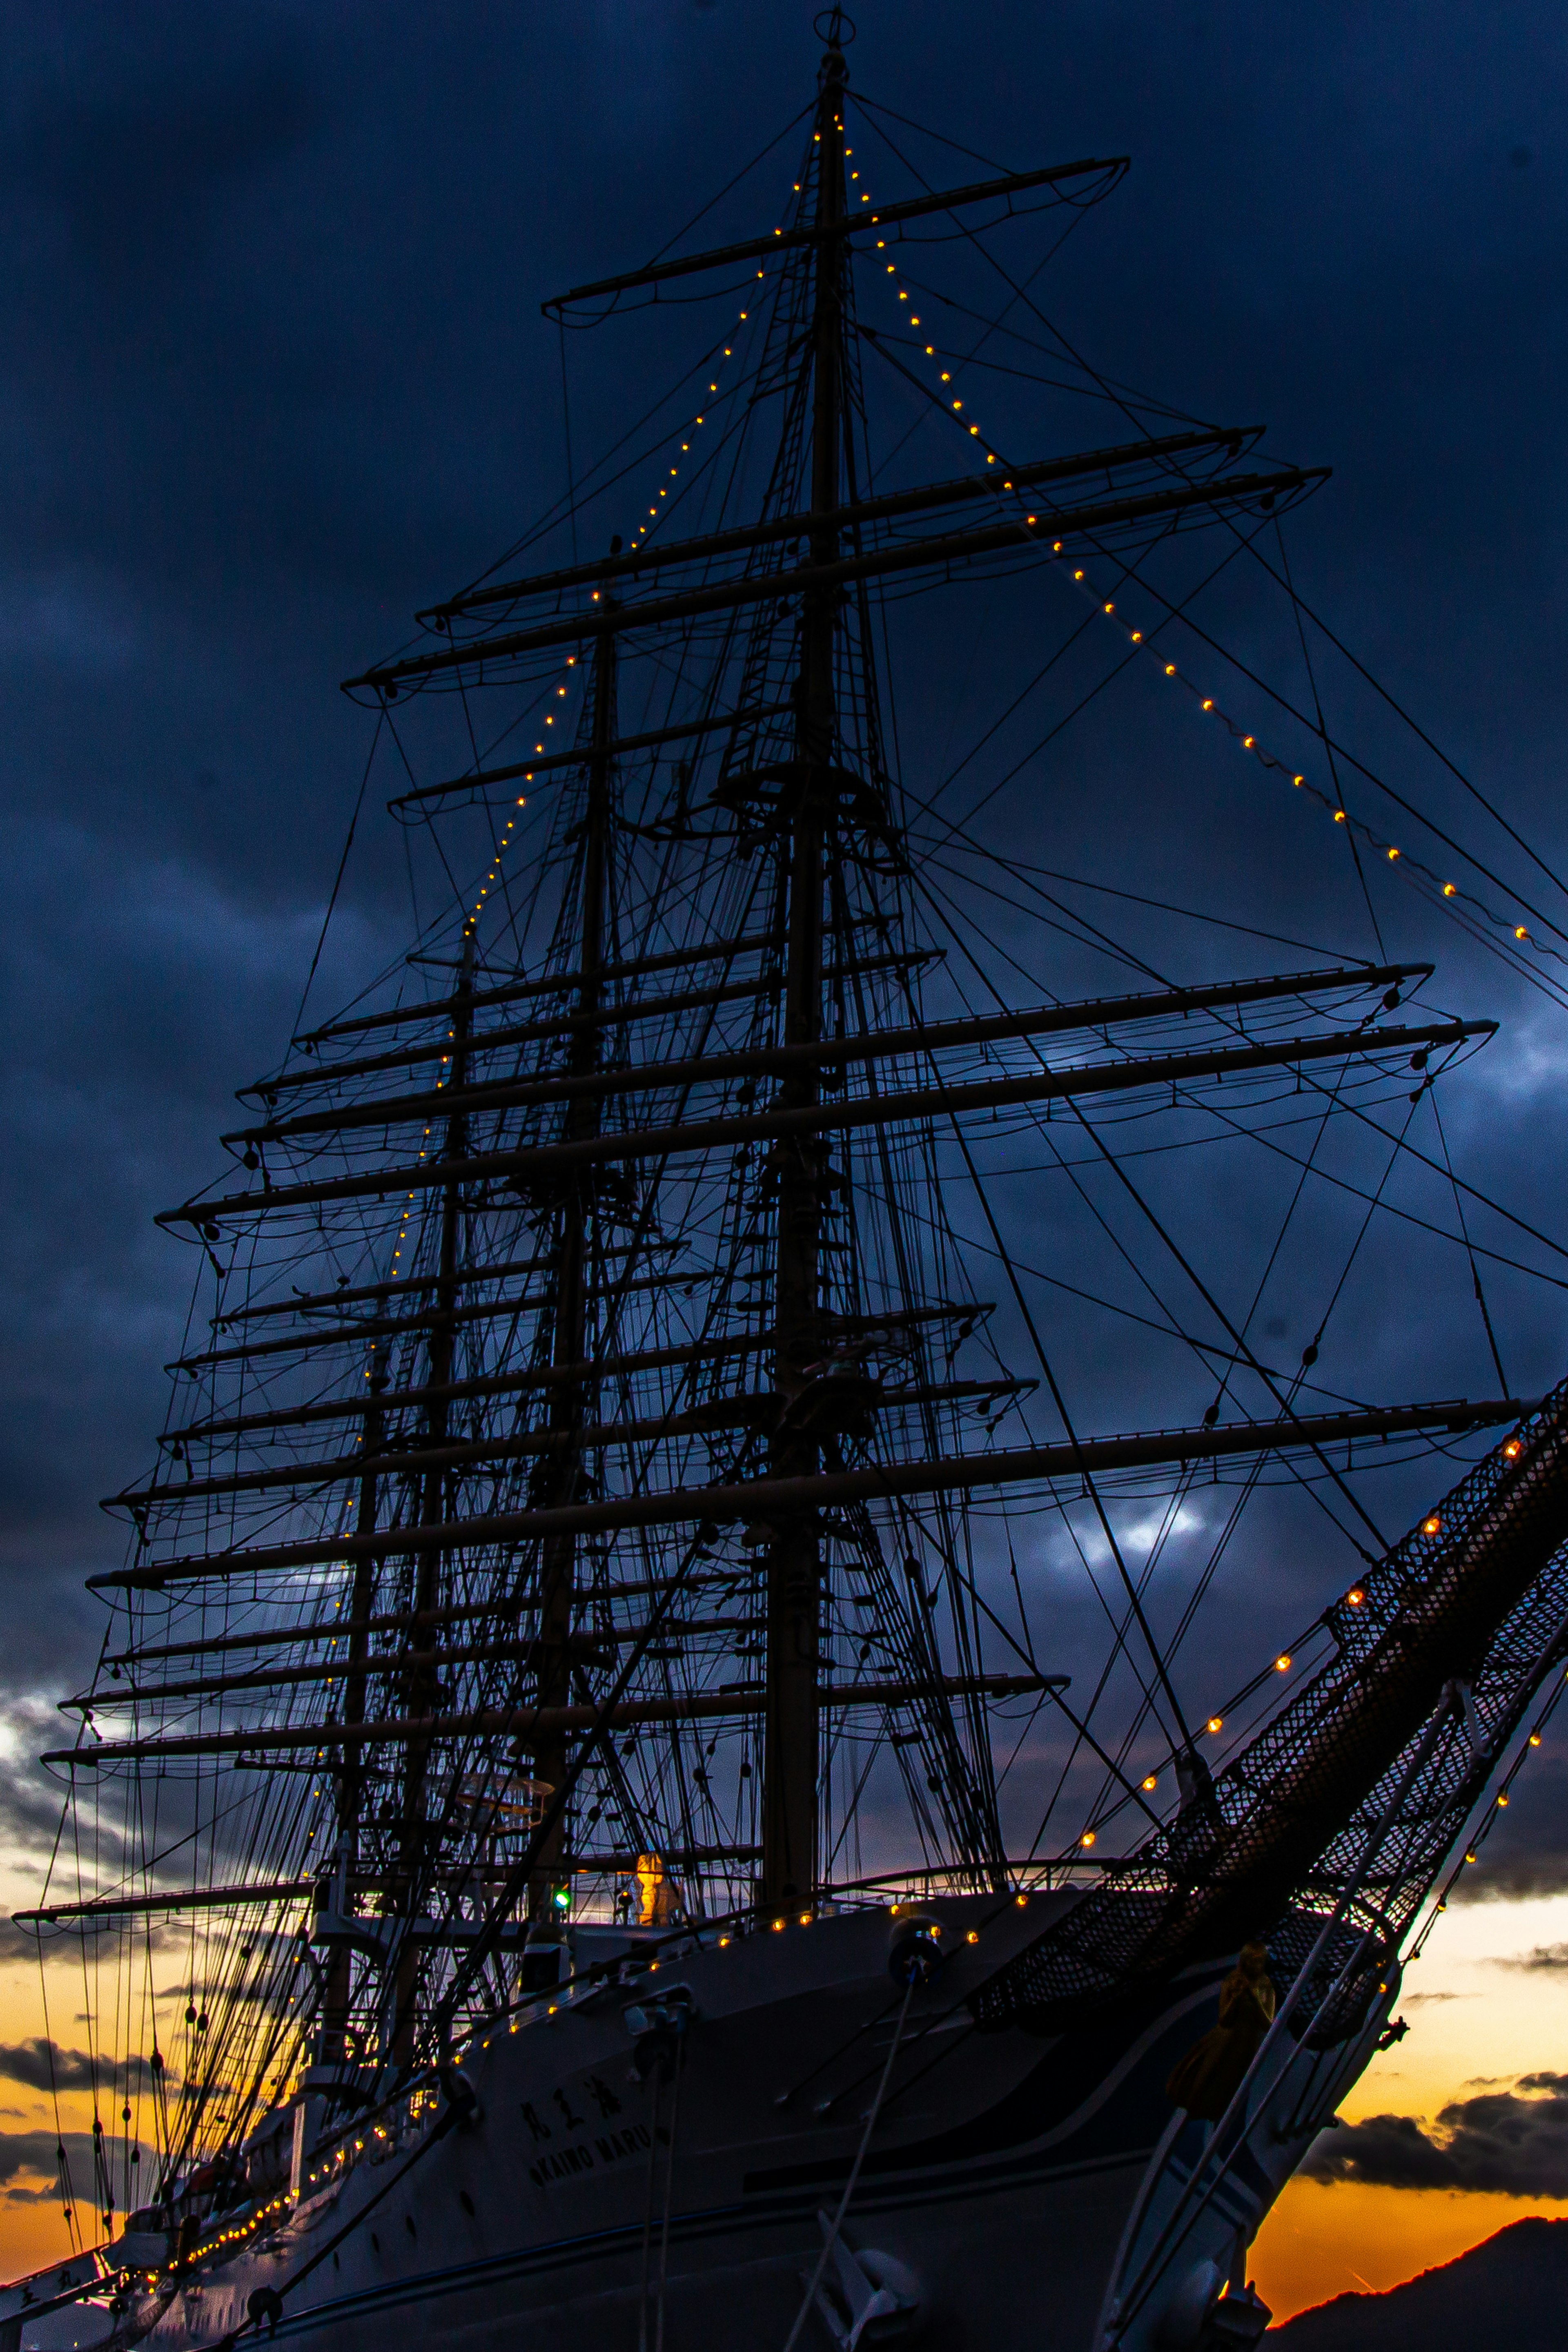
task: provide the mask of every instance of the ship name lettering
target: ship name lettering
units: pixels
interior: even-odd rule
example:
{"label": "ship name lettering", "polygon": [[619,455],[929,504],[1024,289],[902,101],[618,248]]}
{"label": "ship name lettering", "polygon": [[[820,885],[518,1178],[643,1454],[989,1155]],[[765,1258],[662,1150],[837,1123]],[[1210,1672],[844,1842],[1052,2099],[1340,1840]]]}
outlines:
{"label": "ship name lettering", "polygon": [[649,2134],[646,2125],[635,2124],[629,2126],[598,2137],[595,2145],[601,2163],[610,2163],[647,2148],[649,2145]]}
{"label": "ship name lettering", "polygon": [[570,2177],[593,2168],[594,2158],[586,2146],[579,2144],[568,2147],[554,2154],[538,2160],[529,2168],[529,2177],[535,2185],[542,2188],[551,2181]]}

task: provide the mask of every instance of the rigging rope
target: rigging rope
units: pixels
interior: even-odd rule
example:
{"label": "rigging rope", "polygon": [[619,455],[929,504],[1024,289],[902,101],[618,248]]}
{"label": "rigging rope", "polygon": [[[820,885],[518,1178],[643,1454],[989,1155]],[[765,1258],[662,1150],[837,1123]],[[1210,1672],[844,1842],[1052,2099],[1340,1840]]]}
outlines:
{"label": "rigging rope", "polygon": [[345,875],[380,739],[382,715],[378,715],[349,827],[319,935],[292,1026],[298,1032],[317,971]]}
{"label": "rigging rope", "polygon": [[793,2352],[816,2301],[829,2260],[838,2242],[882,2108],[902,2039],[910,2004],[919,1979],[917,1970],[912,1968],[889,2046],[887,2057],[843,2190],[824,2239],[824,2243],[808,2284],[806,2294],[781,2352]]}

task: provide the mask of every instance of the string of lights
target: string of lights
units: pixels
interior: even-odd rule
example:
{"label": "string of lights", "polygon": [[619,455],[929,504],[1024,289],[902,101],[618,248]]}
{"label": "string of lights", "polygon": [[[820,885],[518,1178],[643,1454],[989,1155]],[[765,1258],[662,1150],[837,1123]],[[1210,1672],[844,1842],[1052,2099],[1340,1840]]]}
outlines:
{"label": "string of lights", "polygon": [[[1114,598],[1105,598],[1090,582],[1086,566],[1070,563],[1061,541],[1051,542],[1051,561],[1071,574],[1071,584],[1102,621],[1109,624],[1132,653],[1155,667],[1157,675],[1179,688],[1203,716],[1214,718],[1240,750],[1321,805],[1332,823],[1346,825],[1356,838],[1445,912],[1464,911],[1496,935],[1568,968],[1568,956],[1536,937],[1528,925],[1498,910],[1346,810],[1338,797],[1285,761],[1171,661],[1163,658],[1146,631],[1132,628],[1119,614]],[[938,406],[985,450],[987,465],[1007,465],[1002,454],[991,446],[979,423],[964,415],[965,403],[951,369],[936,365],[941,392],[933,395]],[[1001,488],[1016,497],[1021,521],[1032,530],[1040,517],[1024,510],[1025,501],[1005,478]],[[913,308],[900,321],[916,330],[923,322]],[[923,356],[938,364],[942,355],[927,342]],[[898,264],[884,263],[884,276],[897,279]],[[895,289],[900,304],[912,301],[909,290]],[[885,250],[885,240],[877,240],[877,250]]]}
{"label": "string of lights", "polygon": [[1553,1683],[1521,1749],[1503,1775],[1459,1861],[1454,1866],[1433,1901],[1407,1955],[1411,1962],[1420,1958],[1435,1926],[1437,1916],[1447,1908],[1449,1897],[1467,1867],[1478,1865],[1481,1850],[1503,1811],[1508,1809],[1514,1784],[1534,1751],[1542,1748],[1544,1733],[1568,1686],[1568,1671]]}

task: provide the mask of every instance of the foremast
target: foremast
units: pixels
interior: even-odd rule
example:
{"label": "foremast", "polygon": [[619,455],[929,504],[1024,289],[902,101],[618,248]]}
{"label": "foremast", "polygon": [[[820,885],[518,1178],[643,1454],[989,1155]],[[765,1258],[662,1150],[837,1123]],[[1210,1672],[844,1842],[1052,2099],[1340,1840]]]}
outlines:
{"label": "foremast", "polygon": [[[781,1517],[769,1537],[766,1579],[766,1688],[760,1909],[774,1914],[810,1901],[817,1873],[819,1790],[819,1691],[822,1569],[818,1512],[809,1506]],[[786,927],[783,1037],[785,1047],[811,1048],[821,1037],[824,845],[834,786],[836,589],[808,587],[801,603],[794,811],[788,835],[781,910]],[[833,38],[821,63],[817,115],[816,248],[811,318],[810,562],[830,565],[837,555],[843,403],[843,239],[833,233],[844,212],[843,52]],[[791,1413],[821,1352],[821,1251],[823,1144],[815,1135],[784,1141],[779,1150],[775,1298],[777,1423],[769,1452],[774,1476],[811,1477],[821,1468],[821,1446],[812,1430]],[[809,1108],[820,1100],[821,1066],[804,1055],[779,1090],[781,1108]]]}
{"label": "foremast", "polygon": [[[609,748],[614,738],[614,639],[606,634],[596,641],[582,845],[576,1023],[568,1056],[569,1075],[588,1081],[602,1059],[601,1004],[610,879],[612,759]],[[583,1475],[583,1430],[589,1414],[590,1389],[580,1369],[587,1361],[590,1229],[594,1218],[599,1172],[591,1168],[566,1174],[559,1218],[553,1349],[554,1369],[570,1375],[555,1384],[549,1418],[554,1471],[552,1499],[566,1505],[579,1499]],[[572,1620],[576,1593],[577,1535],[570,1530],[548,1536],[541,1544],[537,1705],[559,1716],[572,1696]],[[562,1814],[543,1847],[528,1887],[528,1917],[536,1928],[548,1921],[558,1895],[570,1885],[564,1868],[568,1815]],[[601,1096],[586,1085],[569,1099],[561,1139],[567,1145],[595,1136],[601,1124]],[[571,1768],[568,1735],[559,1727],[534,1746],[537,1778],[550,1792],[562,1784]]]}
{"label": "foremast", "polygon": [[[444,1124],[444,1156],[449,1168],[441,1200],[436,1286],[427,1352],[429,1399],[425,1412],[426,1445],[432,1458],[423,1482],[421,1526],[435,1532],[453,1517],[450,1472],[441,1456],[451,1432],[451,1398],[464,1222],[462,1166],[468,1150],[468,1125],[463,1104],[472,1034],[476,918],[470,917],[463,929],[448,1077],[455,1107]],[[406,1749],[393,1881],[388,1906],[401,1922],[391,1992],[390,2055],[401,2068],[411,2063],[417,2039],[421,1953],[412,1936],[413,1924],[425,1898],[429,1860],[426,1815],[432,1741],[426,1731],[415,1729]],[[444,1549],[434,1538],[415,1554],[405,1691],[405,1708],[413,1725],[426,1726],[438,1711],[440,1683],[435,1613],[443,1599]]]}

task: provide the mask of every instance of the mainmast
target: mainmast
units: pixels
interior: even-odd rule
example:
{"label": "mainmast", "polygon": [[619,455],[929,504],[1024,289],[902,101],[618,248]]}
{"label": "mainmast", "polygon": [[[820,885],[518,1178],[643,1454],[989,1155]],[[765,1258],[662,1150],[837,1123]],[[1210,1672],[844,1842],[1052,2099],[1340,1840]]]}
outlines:
{"label": "mainmast", "polygon": [[[819,1759],[818,1699],[821,1564],[819,1513],[807,1506],[779,1518],[767,1555],[763,1861],[758,1897],[763,1912],[777,1912],[810,1899],[816,1875]],[[835,724],[834,672],[837,588],[807,587],[801,604],[795,790],[781,898],[785,937],[784,1044],[810,1047],[821,1040],[824,842],[832,789]],[[812,568],[831,564],[837,553],[842,397],[844,240],[831,234],[844,212],[842,96],[847,76],[836,21],[820,78],[816,200],[816,252],[811,336],[812,392],[810,559]],[[820,1253],[823,1143],[804,1133],[778,1144],[775,1381],[779,1418],[770,1449],[775,1476],[811,1476],[821,1469],[821,1446],[810,1431],[791,1421],[791,1409],[821,1352]],[[785,1078],[777,1099],[782,1108],[807,1108],[820,1100],[820,1066],[811,1061]]]}
{"label": "mainmast", "polygon": [[[602,1032],[595,1018],[601,1006],[608,890],[611,753],[614,734],[614,638],[606,633],[596,640],[586,808],[583,822],[577,1013],[567,1068],[571,1078],[589,1079],[601,1065]],[[591,1167],[566,1172],[561,1201],[552,1362],[556,1370],[582,1366],[587,1359],[588,1237],[599,1172]],[[577,1536],[568,1531],[546,1537],[541,1548],[538,1702],[541,1709],[565,1710],[571,1699],[571,1638]],[[549,1423],[556,1473],[551,1500],[565,1504],[579,1499],[583,1431],[590,1400],[589,1383],[580,1376],[560,1380],[553,1388]],[[549,1918],[555,1895],[569,1883],[560,1871],[568,1827],[563,1814],[529,1883],[528,1916],[535,1924]],[[601,1097],[590,1087],[568,1101],[562,1139],[570,1144],[597,1135],[601,1122]],[[570,1769],[568,1735],[560,1727],[534,1746],[537,1778],[553,1790]]]}

